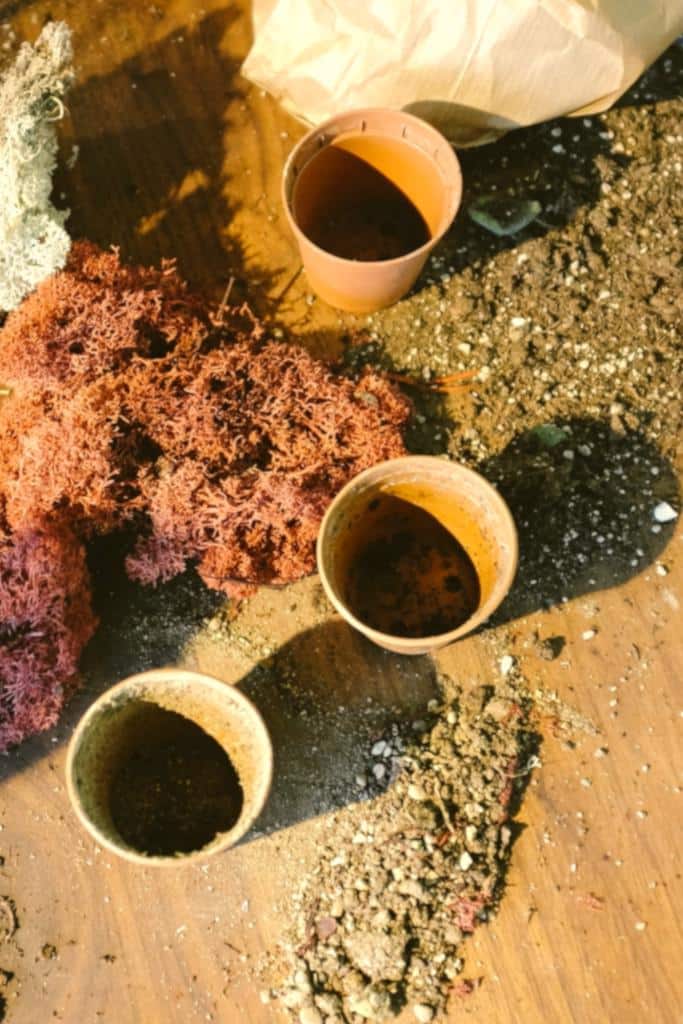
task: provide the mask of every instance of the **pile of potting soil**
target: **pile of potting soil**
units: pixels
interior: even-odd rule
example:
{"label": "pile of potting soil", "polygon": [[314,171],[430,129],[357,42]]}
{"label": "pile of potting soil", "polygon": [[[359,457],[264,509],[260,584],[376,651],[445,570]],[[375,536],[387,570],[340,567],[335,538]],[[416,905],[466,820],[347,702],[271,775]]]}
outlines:
{"label": "pile of potting soil", "polygon": [[[94,629],[82,543],[95,536],[125,530],[131,542],[126,568],[130,578],[149,585],[168,580],[193,563],[208,587],[230,594],[243,594],[256,584],[283,584],[314,570],[314,541],[327,503],[352,476],[372,464],[405,453],[401,432],[409,414],[409,403],[382,376],[366,372],[357,380],[341,377],[296,346],[270,341],[245,306],[214,315],[181,281],[170,263],[158,269],[121,266],[118,255],[82,241],[73,247],[65,269],[44,281],[8,318],[0,333],[0,380],[12,393],[0,403],[0,581],[0,749],[54,722],[73,678],[80,650]],[[39,574],[31,568],[39,553],[47,561]],[[18,576],[23,589],[9,585]],[[43,632],[46,619],[55,633]]]}
{"label": "pile of potting soil", "polygon": [[397,729],[374,744],[372,779],[394,783],[369,805],[335,817],[317,867],[305,880],[299,898],[298,930],[290,949],[291,970],[287,984],[276,994],[300,1024],[347,1024],[351,1022],[388,1020],[409,1006],[415,1019],[425,1023],[437,1017],[452,997],[464,997],[477,985],[477,979],[462,978],[463,962],[458,953],[462,940],[485,918],[500,897],[512,839],[511,819],[517,794],[534,762],[528,758],[533,748],[529,702],[510,681],[494,692],[492,686],[465,690],[443,679],[444,707],[432,706],[432,722],[414,721],[412,735],[402,737]]}

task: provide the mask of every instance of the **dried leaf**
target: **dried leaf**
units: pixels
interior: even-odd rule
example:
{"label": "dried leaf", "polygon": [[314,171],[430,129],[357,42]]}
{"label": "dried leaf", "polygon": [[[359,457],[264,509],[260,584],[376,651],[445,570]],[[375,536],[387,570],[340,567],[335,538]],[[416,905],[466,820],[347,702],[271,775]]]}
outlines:
{"label": "dried leaf", "polygon": [[540,203],[535,200],[524,200],[496,195],[487,195],[474,200],[468,207],[468,215],[475,223],[499,237],[503,237],[515,234],[533,222],[541,212],[542,208]]}
{"label": "dried leaf", "polygon": [[531,435],[535,437],[541,444],[544,448],[553,448],[569,438],[568,432],[551,423],[537,426],[530,431]]}

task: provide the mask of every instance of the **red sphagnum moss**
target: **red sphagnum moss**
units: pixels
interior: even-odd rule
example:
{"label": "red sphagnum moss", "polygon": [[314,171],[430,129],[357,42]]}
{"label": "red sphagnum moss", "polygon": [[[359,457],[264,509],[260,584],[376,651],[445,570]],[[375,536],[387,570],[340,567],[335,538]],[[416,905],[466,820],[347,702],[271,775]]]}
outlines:
{"label": "red sphagnum moss", "polygon": [[[331,498],[357,471],[405,452],[401,434],[410,405],[386,379],[367,372],[357,380],[341,377],[297,346],[271,341],[246,307],[230,308],[218,320],[178,277],[171,263],[157,269],[122,266],[117,255],[83,241],[73,246],[66,268],[49,278],[10,315],[0,333],[0,381],[13,391],[0,405],[0,508],[4,506],[4,551],[11,551],[10,574],[40,555],[62,603],[30,573],[25,584],[37,622],[47,619],[70,655],[56,659],[49,641],[32,646],[20,640],[13,623],[25,621],[14,611],[15,591],[4,588],[0,612],[0,702],[4,716],[0,741],[2,747],[53,723],[63,700],[62,684],[74,673],[79,652],[93,629],[86,570],[76,556],[81,540],[126,526],[138,537],[125,566],[130,577],[148,585],[169,579],[193,562],[209,587],[238,595],[257,583],[283,584],[314,569],[314,544],[321,517]],[[82,622],[73,623],[69,608],[78,605]],[[44,526],[59,521],[59,530]]]}
{"label": "red sphagnum moss", "polygon": [[42,524],[7,535],[0,526],[0,750],[19,742],[26,736],[52,726],[73,686],[80,652],[97,627],[90,603],[90,589],[83,545],[67,527]]}

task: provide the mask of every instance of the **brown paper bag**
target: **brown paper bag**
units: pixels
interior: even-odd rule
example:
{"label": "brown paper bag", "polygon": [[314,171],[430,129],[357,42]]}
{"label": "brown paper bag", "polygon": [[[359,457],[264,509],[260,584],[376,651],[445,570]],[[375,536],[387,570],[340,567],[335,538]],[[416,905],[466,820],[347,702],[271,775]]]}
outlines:
{"label": "brown paper bag", "polygon": [[492,140],[507,130],[564,115],[594,113],[608,108],[683,30],[683,0],[365,0],[254,0],[255,42],[242,68],[244,75],[274,95],[290,113],[313,125],[342,110],[368,106],[405,108],[432,122],[458,145],[473,145]]}

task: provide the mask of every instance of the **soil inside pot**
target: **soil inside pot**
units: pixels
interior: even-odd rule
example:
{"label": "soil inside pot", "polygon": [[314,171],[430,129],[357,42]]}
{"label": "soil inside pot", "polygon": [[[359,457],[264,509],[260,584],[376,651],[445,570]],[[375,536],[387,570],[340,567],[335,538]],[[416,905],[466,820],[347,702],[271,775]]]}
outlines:
{"label": "soil inside pot", "polygon": [[128,754],[114,775],[110,792],[110,803],[112,818],[123,839],[132,847],[149,855],[171,856],[177,853],[188,853],[202,848],[219,833],[229,830],[237,822],[243,803],[243,793],[237,773],[227,754],[217,741],[195,723],[179,714],[151,704],[146,715],[145,736]]}
{"label": "soil inside pot", "polygon": [[322,150],[303,169],[294,191],[294,206],[297,222],[308,237],[322,249],[344,259],[363,261],[382,261],[398,258],[419,248],[430,240],[430,230],[422,214],[405,193],[384,174],[359,156],[332,145]]}
{"label": "soil inside pot", "polygon": [[394,636],[419,637],[438,635],[456,628],[471,616],[479,604],[480,586],[475,568],[468,554],[455,537],[433,516],[425,510],[393,495],[385,494],[371,503],[372,519],[352,544],[347,573],[346,601],[355,615],[373,628]]}

